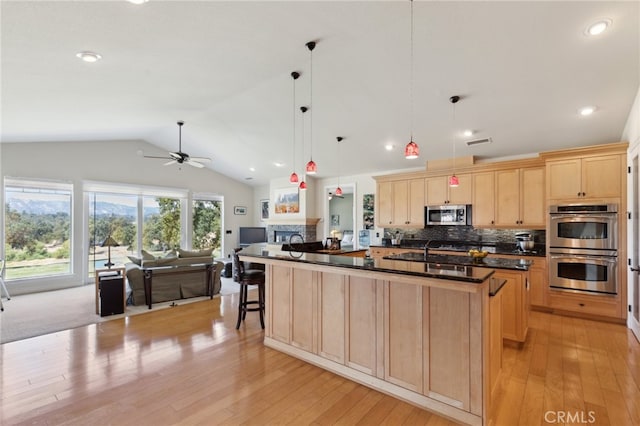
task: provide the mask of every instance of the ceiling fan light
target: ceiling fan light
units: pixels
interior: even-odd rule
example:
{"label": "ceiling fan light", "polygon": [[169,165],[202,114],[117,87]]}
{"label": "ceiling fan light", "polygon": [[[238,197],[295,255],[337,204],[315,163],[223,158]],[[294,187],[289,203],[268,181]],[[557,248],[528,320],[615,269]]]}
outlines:
{"label": "ceiling fan light", "polygon": [[299,187],[300,190],[306,190],[307,188],[306,182],[304,180],[300,182]]}
{"label": "ceiling fan light", "polygon": [[450,176],[449,181],[449,186],[452,187],[458,187],[459,185],[459,181],[458,177],[454,174],[455,175]]}
{"label": "ceiling fan light", "polygon": [[96,62],[102,58],[100,54],[94,52],[88,51],[82,51],[78,53],[77,52],[76,56],[85,62],[93,63]]}
{"label": "ceiling fan light", "polygon": [[341,187],[337,187],[337,189],[335,191],[335,195],[337,196],[341,196],[343,195],[343,191],[342,191]]}
{"label": "ceiling fan light", "polygon": [[414,159],[418,158],[419,154],[419,148],[418,146],[415,142],[411,141],[406,145],[405,150],[405,158],[408,159]]}
{"label": "ceiling fan light", "polygon": [[312,160],[310,160],[306,165],[306,173],[312,175],[317,173],[317,167],[316,163]]}
{"label": "ceiling fan light", "polygon": [[292,184],[298,184],[299,180],[298,175],[294,172],[292,173],[291,173],[289,181]]}

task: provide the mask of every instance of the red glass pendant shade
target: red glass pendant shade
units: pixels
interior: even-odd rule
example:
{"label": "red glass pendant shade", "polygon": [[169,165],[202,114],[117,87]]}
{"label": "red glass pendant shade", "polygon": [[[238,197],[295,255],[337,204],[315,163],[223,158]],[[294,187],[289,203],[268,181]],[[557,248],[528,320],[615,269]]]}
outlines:
{"label": "red glass pendant shade", "polygon": [[411,141],[406,145],[405,150],[405,158],[408,159],[413,159],[418,158],[419,154],[419,148],[418,146],[415,142]]}
{"label": "red glass pendant shade", "polygon": [[339,196],[343,195],[343,192],[341,188],[340,187],[337,187],[336,191],[335,189],[335,195]]}
{"label": "red glass pendant shade", "polygon": [[289,183],[290,182],[292,184],[297,184],[299,181],[298,175],[294,172],[290,175]]}
{"label": "red glass pendant shade", "polygon": [[458,177],[454,174],[449,179],[449,186],[452,187],[458,187],[459,185],[459,181]]}
{"label": "red glass pendant shade", "polygon": [[300,182],[299,187],[300,190],[306,190],[307,188],[306,182],[304,180]]}
{"label": "red glass pendant shade", "polygon": [[316,174],[317,172],[317,167],[316,163],[312,160],[311,160],[307,163],[306,168],[306,173],[309,174]]}

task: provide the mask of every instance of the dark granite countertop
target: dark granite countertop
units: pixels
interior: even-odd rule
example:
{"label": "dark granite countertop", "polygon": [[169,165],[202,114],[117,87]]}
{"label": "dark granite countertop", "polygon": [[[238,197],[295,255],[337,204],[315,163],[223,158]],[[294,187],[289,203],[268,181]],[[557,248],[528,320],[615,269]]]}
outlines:
{"label": "dark granite countertop", "polygon": [[384,239],[385,243],[376,247],[398,248],[417,249],[423,249],[425,244],[429,243],[429,249],[434,250],[458,252],[467,252],[472,249],[476,249],[482,251],[486,251],[490,253],[506,255],[544,257],[546,256],[546,248],[544,243],[535,243],[533,250],[524,252],[518,249],[516,243],[483,242],[473,241],[451,241],[433,240],[411,239],[403,239],[399,245],[391,245],[388,239]]}
{"label": "dark granite countertop", "polygon": [[482,283],[490,277],[495,271],[487,265],[481,265],[485,267],[476,267],[479,265],[461,265],[402,261],[393,259],[366,258],[316,253],[282,251],[280,246],[276,246],[265,243],[259,243],[243,248],[238,254],[243,256],[259,259],[271,259],[305,263],[344,268],[358,269],[372,271],[396,274],[460,281],[468,283]]}
{"label": "dark granite countertop", "polygon": [[473,258],[469,256],[429,254],[425,260],[424,253],[410,252],[385,256],[384,259],[397,260],[435,264],[439,264],[480,267],[498,269],[516,270],[527,271],[532,262],[522,259],[515,259],[496,258],[489,255],[484,258]]}

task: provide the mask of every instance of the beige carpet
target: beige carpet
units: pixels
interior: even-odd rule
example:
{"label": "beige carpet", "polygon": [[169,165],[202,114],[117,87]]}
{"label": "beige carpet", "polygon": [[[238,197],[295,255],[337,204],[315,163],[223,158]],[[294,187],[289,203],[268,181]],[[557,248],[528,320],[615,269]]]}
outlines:
{"label": "beige carpet", "polygon": [[[142,313],[149,311],[147,306],[127,306],[124,314],[101,317],[95,313],[95,288],[92,284],[83,286],[54,291],[32,294],[14,296],[9,300],[3,299],[4,311],[0,313],[0,344],[51,333]],[[239,285],[230,278],[222,278],[221,296],[239,293]],[[188,299],[183,299],[172,302],[157,303],[153,305],[153,310],[169,308],[173,303],[177,304],[192,303],[201,300],[205,300],[209,297],[196,297]]]}

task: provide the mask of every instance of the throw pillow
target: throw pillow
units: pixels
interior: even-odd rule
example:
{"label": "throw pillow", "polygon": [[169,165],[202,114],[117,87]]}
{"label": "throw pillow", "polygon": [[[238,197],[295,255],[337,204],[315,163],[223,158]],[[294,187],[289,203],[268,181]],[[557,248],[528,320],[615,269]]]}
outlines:
{"label": "throw pillow", "polygon": [[142,258],[143,261],[155,260],[155,256],[154,256],[146,251],[145,250],[141,250]]}
{"label": "throw pillow", "polygon": [[141,265],[142,259],[138,257],[134,256],[127,255],[128,259],[133,263],[139,266]]}
{"label": "throw pillow", "polygon": [[200,257],[207,256],[211,256],[212,254],[213,248],[209,248],[207,249],[200,250],[194,251],[190,251],[186,250],[178,249],[178,254],[180,258]]}

